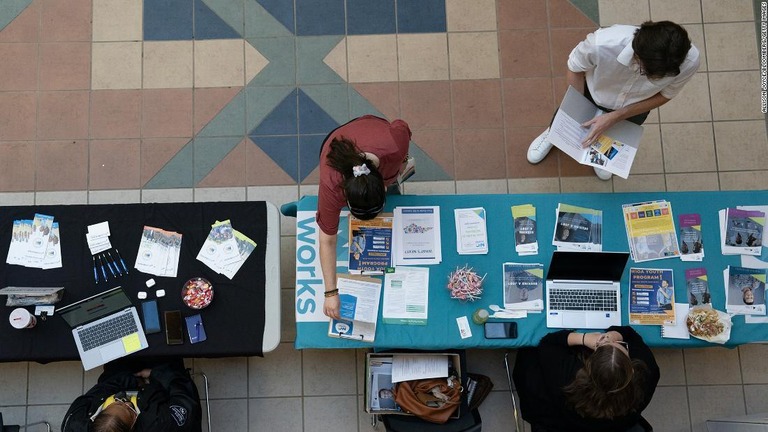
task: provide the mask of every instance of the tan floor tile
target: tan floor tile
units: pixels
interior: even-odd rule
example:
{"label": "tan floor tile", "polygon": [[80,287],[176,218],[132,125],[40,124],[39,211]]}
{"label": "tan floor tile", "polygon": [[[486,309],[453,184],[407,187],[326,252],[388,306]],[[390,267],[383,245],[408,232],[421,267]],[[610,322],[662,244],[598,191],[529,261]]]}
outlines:
{"label": "tan floor tile", "polygon": [[396,35],[365,35],[361,36],[349,36],[347,39],[349,82],[392,82],[398,80],[397,43]]}
{"label": "tan floor tile", "polygon": [[[218,358],[212,359],[196,358],[194,361],[195,372],[201,372],[205,373],[209,381],[209,393],[211,399],[218,399],[241,398],[248,396],[248,384],[245,379],[248,374],[248,359],[244,357],[232,357],[230,358]],[[201,376],[194,377],[198,388],[203,388],[204,382]]]}
{"label": "tan floor tile", "polygon": [[36,189],[42,191],[50,191],[85,190],[87,186],[88,140],[67,140],[65,141],[43,141],[37,143],[36,160],[37,173],[36,182]]}
{"label": "tan floor tile", "polygon": [[28,401],[29,405],[46,404],[68,404],[82,394],[82,380],[83,374],[81,362],[69,361],[65,362],[54,362],[45,365],[33,362],[29,363],[29,388]]}
{"label": "tan floor tile", "polygon": [[142,136],[147,137],[192,137],[192,89],[157,89],[155,90],[145,90],[143,94],[142,117]]}
{"label": "tan floor tile", "polygon": [[17,142],[0,142],[0,191],[8,192],[13,191],[35,191],[35,141],[19,141]]}
{"label": "tan floor tile", "polygon": [[547,11],[547,3],[540,0],[497,0],[497,17],[499,30],[506,29],[541,28],[547,27],[548,20]]}
{"label": "tan floor tile", "polygon": [[708,419],[722,418],[736,416],[745,414],[745,404],[742,386],[738,385],[727,385],[723,386],[705,386],[689,387],[689,403],[690,417],[692,420],[692,432],[707,432],[706,421]]}
{"label": "tan floor tile", "polygon": [[561,178],[561,189],[563,193],[600,193],[602,192],[609,193],[613,192],[613,184],[612,180],[604,181],[597,178],[590,166],[589,168],[591,176],[579,177],[565,177]]}
{"label": "tan floor tile", "polygon": [[60,43],[46,43],[40,44],[39,52],[40,58],[40,70],[39,85],[40,90],[89,90],[91,82],[90,74],[91,70],[91,44],[86,42],[64,42]]}
{"label": "tan floor tile", "polygon": [[684,386],[686,382],[684,360],[682,350],[676,349],[654,348],[652,351],[661,372],[660,377],[659,386]]}
{"label": "tan floor tile", "polygon": [[746,409],[746,414],[755,414],[768,412],[768,385],[763,384],[759,385],[744,385],[744,390]]}
{"label": "tan floor tile", "polygon": [[742,380],[739,359],[738,351],[719,347],[714,348],[688,349],[683,351],[685,363],[687,385],[742,384]]}
{"label": "tan floor tile", "polygon": [[405,193],[412,195],[453,195],[457,193],[455,181],[427,181],[423,182],[415,181],[409,181],[405,183]]}
{"label": "tan floor tile", "polygon": [[457,194],[506,194],[508,190],[507,187],[507,179],[494,179],[492,180],[456,180],[456,186]]}
{"label": "tan floor tile", "polygon": [[[4,406],[13,405],[27,405],[28,371],[28,362],[12,362],[10,363],[4,363],[0,364],[0,386],[3,390],[0,394],[0,405]],[[3,412],[3,419],[6,424],[11,424],[10,419],[6,420],[5,412]]]}
{"label": "tan floor tile", "polygon": [[302,415],[298,414],[302,412],[302,398],[259,398],[259,399],[248,399],[249,421],[248,430],[253,431],[267,431],[304,432]]}
{"label": "tan floor tile", "polygon": [[760,171],[725,172],[719,172],[720,186],[721,190],[765,190],[766,186],[765,180],[768,175],[768,171],[764,170]]}
{"label": "tan floor tile", "polygon": [[731,0],[726,3],[721,0],[701,0],[704,22],[740,21],[754,21],[753,1],[749,0]]}
{"label": "tan floor tile", "polygon": [[500,78],[497,32],[468,32],[466,33],[448,33],[450,76],[452,80]]}
{"label": "tan floor tile", "polygon": [[37,94],[34,92],[0,92],[0,140],[27,140],[34,139],[36,135],[35,130],[37,114]]}
{"label": "tan floor tile", "polygon": [[515,194],[538,193],[560,193],[560,179],[556,177],[554,178],[550,177],[548,178],[530,178],[508,179],[508,187],[509,193]]}
{"label": "tan floor tile", "polygon": [[564,28],[550,29],[552,68],[552,75],[558,77],[567,75],[567,61],[570,53],[576,45],[585,39],[589,33],[593,32],[597,29],[593,27],[584,27],[580,28]]}
{"label": "tan floor tile", "polygon": [[671,387],[658,387],[654,393],[653,398],[648,406],[643,412],[643,417],[649,421],[655,430],[670,432],[690,432],[690,420],[688,414],[688,398],[686,387],[682,386],[675,386]]}
{"label": "tan floor tile", "polygon": [[33,90],[37,89],[38,55],[38,44],[34,43],[0,43],[0,56],[3,60],[0,64],[0,91],[10,91]]}
{"label": "tan floor tile", "polygon": [[704,31],[706,43],[708,67],[709,71],[752,70],[756,69],[759,65],[755,32],[755,26],[753,22],[744,22],[742,23],[727,23],[705,24]]}
{"label": "tan floor tile", "polygon": [[614,192],[647,192],[666,191],[665,178],[663,174],[638,174],[636,175],[630,175],[626,180],[615,175],[613,180],[614,186]]}
{"label": "tan floor tile", "polygon": [[91,73],[92,89],[141,89],[142,69],[141,62],[142,42],[104,42],[102,43],[94,43],[92,47]]}
{"label": "tan floor tile", "polygon": [[89,92],[85,91],[54,91],[52,92],[39,92],[37,136],[41,139],[65,139],[88,138]]}
{"label": "tan floor tile", "polygon": [[502,79],[503,88],[504,112],[504,124],[506,128],[515,127],[537,127],[546,128],[551,121],[556,107],[552,97],[552,80],[545,78],[522,78],[518,79]]}
{"label": "tan floor tile", "polygon": [[93,41],[140,41],[143,39],[142,30],[142,4],[133,0],[101,0],[93,3]]}
{"label": "tan floor tile", "polygon": [[133,189],[141,187],[140,178],[140,139],[122,139],[120,140],[92,140],[90,144],[89,159],[89,189]]}
{"label": "tan floor tile", "polygon": [[[131,190],[107,190],[101,191],[95,190],[88,191],[88,204],[112,204],[141,203],[141,189],[133,189]],[[96,383],[94,378],[94,382],[90,384]]]}
{"label": "tan floor tile", "polygon": [[712,109],[714,120],[732,120],[761,119],[765,116],[760,112],[759,72],[755,71],[744,71],[742,72],[729,72],[709,73]]}
{"label": "tan floor tile", "polygon": [[661,124],[662,138],[662,144],[664,155],[665,172],[681,172],[712,171],[717,169],[715,153],[715,147],[711,123],[675,123],[675,124]]}
{"label": "tan floor tile", "polygon": [[600,26],[609,26],[615,24],[619,24],[638,25],[650,19],[650,15],[649,4],[647,0],[599,0],[600,22]]}
{"label": "tan floor tile", "polygon": [[662,152],[660,125],[654,124],[645,124],[643,134],[629,175],[662,173],[664,170],[664,164]]}
{"label": "tan floor tile", "polygon": [[719,181],[717,172],[695,172],[697,173],[666,174],[667,191],[715,191],[720,190]]}
{"label": "tan floor tile", "polygon": [[399,81],[418,81],[447,80],[449,72],[448,61],[448,47],[446,34],[402,34],[397,36],[397,48]]}
{"label": "tan floor tile", "polygon": [[703,24],[684,24],[683,26],[687,32],[692,44],[698,49],[700,62],[699,72],[706,71],[708,67],[707,64],[707,58],[705,46],[704,32],[704,28]]}
{"label": "tan floor tile", "polygon": [[452,81],[451,85],[453,112],[453,122],[454,128],[495,128],[501,126],[502,118],[502,101],[500,88],[501,84],[499,80],[467,80],[465,81]]}
{"label": "tan floor tile", "polygon": [[679,24],[694,23],[698,23],[702,22],[701,7],[700,0],[678,0],[673,2],[662,0],[650,0],[650,11],[651,19],[655,21],[669,20]]}
{"label": "tan floor tile", "polygon": [[[446,81],[400,83],[400,104],[402,112],[402,118],[406,119],[412,131],[420,129],[450,129],[452,124],[451,111],[451,91],[450,82]],[[420,146],[420,141],[413,138]]]}
{"label": "tan floor tile", "polygon": [[479,31],[496,30],[497,26],[496,9],[496,4],[495,0],[477,0],[470,2],[463,0],[446,0],[446,24],[448,32],[473,31]]}
{"label": "tan floor tile", "polygon": [[[303,358],[302,366],[303,382],[303,395],[308,396],[337,395],[350,395],[357,394],[355,350],[349,349],[339,349],[335,350],[301,350]],[[326,374],[330,367],[335,370],[333,374]]]}
{"label": "tan floor tile", "polygon": [[304,432],[323,432],[327,431],[344,432],[358,432],[358,414],[357,396],[351,396],[343,396],[305,397],[303,401],[304,415]]}
{"label": "tan floor tile", "polygon": [[[506,175],[506,161],[503,129],[455,129],[454,134],[454,144],[456,159],[461,162],[456,165],[456,180],[500,179],[504,179]],[[457,193],[459,188],[457,184]]]}
{"label": "tan floor tile", "polygon": [[[247,417],[245,414],[248,409],[248,399],[222,399],[220,400],[211,400],[211,405],[210,409],[211,415],[211,429],[225,431],[246,431],[248,427]],[[203,423],[207,423],[207,413],[203,411]]]}
{"label": "tan floor tile", "polygon": [[547,77],[551,75],[549,32],[545,29],[524,29],[522,30],[508,30],[499,32],[501,56],[502,77],[507,78],[540,77]]}
{"label": "tan floor tile", "polygon": [[292,343],[280,343],[278,348],[262,357],[250,357],[248,363],[249,374],[248,391],[249,397],[268,397],[301,396],[302,392],[302,376],[301,372],[302,352],[294,349]]}
{"label": "tan floor tile", "polygon": [[42,2],[41,21],[41,28],[40,41],[91,41],[91,30],[92,0],[47,0]]}
{"label": "tan floor tile", "polygon": [[483,430],[494,431],[513,431],[515,422],[510,395],[508,391],[497,391],[494,386],[494,390],[489,394],[483,402],[479,409],[482,420],[482,424]]}
{"label": "tan floor tile", "polygon": [[[301,195],[299,195],[299,189],[295,184],[290,186],[259,186],[247,188],[247,201],[257,201],[262,200],[270,202],[279,208],[284,204],[293,202],[298,200]],[[296,231],[295,226],[295,218],[284,216],[281,215],[281,235],[295,235]],[[305,194],[313,194],[306,191]],[[314,195],[318,192],[315,190]]]}
{"label": "tan floor tile", "polygon": [[493,390],[502,390],[507,391],[509,387],[505,370],[505,365],[504,360],[505,354],[508,354],[508,360],[510,371],[511,372],[515,364],[516,350],[496,349],[471,349],[466,351],[467,365],[467,371],[488,376],[493,384]]}
{"label": "tan floor tile", "polygon": [[240,39],[229,39],[225,40],[199,40],[194,42],[194,87],[212,87],[241,86],[245,85],[244,41]]}
{"label": "tan floor tile", "polygon": [[193,80],[192,68],[193,64],[193,41],[146,41],[143,46],[143,88],[188,88],[192,86]]}
{"label": "tan floor tile", "polygon": [[719,169],[721,171],[741,171],[765,169],[768,165],[768,141],[766,137],[765,121],[741,121],[739,122],[715,122],[714,127]]}
{"label": "tan floor tile", "polygon": [[667,103],[659,108],[660,120],[665,123],[676,122],[711,121],[712,116],[710,100],[708,74],[704,73],[697,73],[685,86],[677,96]]}
{"label": "tan floor tile", "polygon": [[161,203],[184,202],[193,202],[194,192],[192,188],[179,188],[175,189],[148,189],[142,190],[141,203]]}
{"label": "tan floor tile", "polygon": [[738,347],[744,383],[747,384],[764,384],[768,383],[768,366],[764,360],[768,355],[768,345],[764,344],[746,344]]}

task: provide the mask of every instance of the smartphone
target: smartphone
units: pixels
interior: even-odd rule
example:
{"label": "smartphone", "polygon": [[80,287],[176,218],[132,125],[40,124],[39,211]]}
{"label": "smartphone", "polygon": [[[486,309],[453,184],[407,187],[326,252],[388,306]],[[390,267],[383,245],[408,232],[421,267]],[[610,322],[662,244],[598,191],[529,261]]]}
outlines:
{"label": "smartphone", "polygon": [[161,328],[159,318],[159,314],[157,304],[157,300],[152,300],[142,302],[142,312],[144,324],[144,330],[145,334],[151,334],[160,332]]}
{"label": "smartphone", "polygon": [[512,339],[517,338],[517,322],[486,322],[484,326],[485,339]]}
{"label": "smartphone", "polygon": [[164,315],[165,321],[166,339],[167,345],[176,345],[183,344],[183,328],[181,312],[182,311],[177,310],[173,311],[166,311]]}
{"label": "smartphone", "polygon": [[185,317],[186,325],[189,338],[191,344],[193,344],[205,341],[207,338],[203,324],[201,314],[196,314],[196,315]]}

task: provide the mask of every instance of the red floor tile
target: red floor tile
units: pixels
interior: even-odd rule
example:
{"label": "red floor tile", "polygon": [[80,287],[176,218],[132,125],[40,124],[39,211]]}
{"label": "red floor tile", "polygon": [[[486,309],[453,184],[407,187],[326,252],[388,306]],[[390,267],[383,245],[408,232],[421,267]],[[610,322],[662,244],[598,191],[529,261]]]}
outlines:
{"label": "red floor tile", "polygon": [[24,142],[0,142],[0,191],[16,192],[25,191],[35,191],[35,144],[32,140]]}
{"label": "red floor tile", "polygon": [[79,139],[88,137],[89,91],[53,91],[51,92],[39,92],[39,110],[37,130],[39,139]]}
{"label": "red floor tile", "polygon": [[[248,139],[246,149],[246,177],[247,185],[252,186],[283,185],[292,185],[297,183],[256,145]],[[305,178],[305,183],[310,179]],[[317,180],[313,183],[317,185]]]}
{"label": "red floor tile", "polygon": [[136,189],[141,187],[140,176],[140,159],[141,141],[137,139],[123,139],[119,140],[94,140],[90,141],[89,189],[96,190],[123,189]]}
{"label": "red floor tile", "polygon": [[506,178],[506,160],[503,129],[455,129],[454,134],[454,144],[456,151],[456,180],[497,179]]}
{"label": "red floor tile", "polygon": [[158,90],[143,90],[142,132],[144,137],[192,137],[192,89],[160,89]]}
{"label": "red floor tile", "polygon": [[451,117],[450,81],[435,81],[433,82],[404,82],[400,84],[402,116],[408,123],[412,130],[421,128],[438,129],[450,128],[452,124]]}
{"label": "red floor tile", "polygon": [[505,127],[532,126],[541,126],[545,127],[550,123],[555,107],[552,94],[552,80],[548,78],[523,78],[519,79],[503,79],[503,89],[505,106],[504,117]]}
{"label": "red floor tile", "polygon": [[198,183],[197,187],[235,187],[246,186],[247,147],[254,145],[247,139],[245,139],[233,149],[209,174]]}
{"label": "red floor tile", "polygon": [[597,27],[590,27],[586,28],[550,29],[552,57],[552,62],[553,76],[565,76],[567,71],[567,61],[570,53],[577,44],[586,38],[589,33],[594,31]]}
{"label": "red floor tile", "polygon": [[[189,142],[189,138],[146,138],[141,141],[141,166],[140,171],[141,185],[143,186],[156,175],[161,168]],[[190,166],[191,171],[194,168]]]}
{"label": "red floor tile", "polygon": [[140,138],[141,124],[141,112],[142,94],[141,90],[93,90],[91,94],[91,138]]}
{"label": "red floor tile", "polygon": [[548,29],[527,29],[525,30],[508,30],[499,32],[500,42],[500,58],[503,78],[542,77],[551,77],[550,49]]}
{"label": "red floor tile", "polygon": [[67,140],[65,141],[42,141],[37,143],[36,174],[36,189],[52,191],[79,190],[88,189],[88,140]]}
{"label": "red floor tile", "polygon": [[506,129],[507,178],[555,177],[558,177],[558,160],[556,156],[549,155],[543,161],[536,165],[530,164],[527,160],[527,151],[530,144],[544,129],[544,127],[512,127]]}
{"label": "red floor tile", "polygon": [[595,23],[567,0],[548,0],[549,18],[549,23],[552,28],[567,27],[586,27],[595,26],[598,24]]}
{"label": "red floor tile", "polygon": [[380,83],[360,83],[352,84],[353,88],[390,120],[393,120],[401,117],[400,106],[400,99],[398,87],[398,83],[394,82],[384,82]]}
{"label": "red floor tile", "polygon": [[35,90],[37,87],[37,69],[38,65],[37,56],[37,43],[0,43],[0,86],[0,91],[12,91]]}
{"label": "red floor tile", "polygon": [[595,176],[594,171],[592,167],[580,164],[573,159],[557,149],[553,149],[552,153],[549,157],[557,156],[559,160],[560,172],[560,177],[578,177]]}
{"label": "red floor tile", "polygon": [[500,30],[513,29],[546,28],[548,24],[547,19],[547,6],[545,1],[541,0],[497,0],[497,15],[498,27]]}
{"label": "red floor tile", "polygon": [[92,27],[91,23],[92,13],[92,0],[45,0],[42,4],[42,9],[41,20],[42,24],[40,37],[40,41],[91,41]]}
{"label": "red floor tile", "polygon": [[0,140],[26,140],[35,139],[36,133],[35,129],[37,114],[37,94],[34,92],[0,92]]}
{"label": "red floor tile", "polygon": [[40,43],[40,90],[89,90],[91,82],[90,74],[91,70],[91,44],[82,42],[64,42],[60,43]]}
{"label": "red floor tile", "polygon": [[451,82],[454,123],[454,128],[493,128],[500,127],[502,120],[500,80],[466,80]]}
{"label": "red floor tile", "polygon": [[196,134],[216,116],[232,99],[236,95],[242,90],[242,87],[225,87],[221,88],[200,88],[194,89],[194,133]]}
{"label": "red floor tile", "polygon": [[[451,129],[417,129],[413,131],[412,139],[418,146],[452,178],[455,174],[454,147],[453,133]],[[419,162],[417,159],[417,173]]]}
{"label": "red floor tile", "polygon": [[0,43],[5,42],[37,42],[39,38],[40,26],[40,18],[41,4],[43,0],[33,0],[19,15],[4,28],[0,32]]}

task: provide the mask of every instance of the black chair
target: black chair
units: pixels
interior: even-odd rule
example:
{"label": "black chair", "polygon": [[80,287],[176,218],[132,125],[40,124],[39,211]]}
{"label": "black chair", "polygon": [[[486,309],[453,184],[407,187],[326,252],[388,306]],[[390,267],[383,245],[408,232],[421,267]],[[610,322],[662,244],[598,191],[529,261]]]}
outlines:
{"label": "black chair", "polygon": [[26,430],[31,426],[41,425],[45,425],[47,429],[47,432],[51,432],[51,428],[49,423],[44,421],[37,422],[29,424],[23,426],[15,425],[5,425],[3,420],[2,413],[0,413],[0,432],[19,432],[22,427]]}

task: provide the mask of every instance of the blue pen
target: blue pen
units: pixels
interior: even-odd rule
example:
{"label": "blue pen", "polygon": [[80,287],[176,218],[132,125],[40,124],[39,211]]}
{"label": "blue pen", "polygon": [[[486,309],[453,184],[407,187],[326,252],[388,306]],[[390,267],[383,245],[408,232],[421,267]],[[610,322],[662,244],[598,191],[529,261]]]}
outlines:
{"label": "blue pen", "polygon": [[94,255],[93,258],[93,268],[95,283],[98,284],[99,280],[97,268],[96,263],[96,259]]}
{"label": "blue pen", "polygon": [[117,278],[117,276],[114,270],[113,269],[111,264],[107,257],[103,254],[102,253],[101,258],[103,258],[107,265],[107,267],[109,271],[113,276],[115,278]]}
{"label": "blue pen", "polygon": [[101,256],[99,256],[99,263],[101,270],[102,274],[103,274],[105,281],[109,281],[108,280],[107,274],[102,261]]}
{"label": "blue pen", "polygon": [[127,274],[129,273],[128,269],[126,265],[119,252],[119,250],[115,249],[116,250],[116,254],[122,265],[122,266],[126,273]]}
{"label": "blue pen", "polygon": [[119,275],[121,276],[123,275],[121,271],[120,272],[120,268],[118,265],[116,260],[112,257],[110,252],[108,251],[107,250],[108,262],[108,263],[112,263],[111,264]]}

